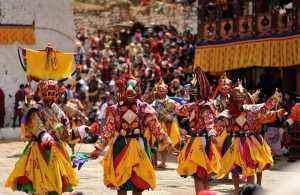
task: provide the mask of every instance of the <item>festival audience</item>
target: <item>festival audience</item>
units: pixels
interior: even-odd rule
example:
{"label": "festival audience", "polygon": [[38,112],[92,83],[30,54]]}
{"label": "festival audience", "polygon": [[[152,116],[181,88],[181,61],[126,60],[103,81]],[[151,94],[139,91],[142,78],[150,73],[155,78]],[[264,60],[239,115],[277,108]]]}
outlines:
{"label": "festival audience", "polygon": [[[143,29],[122,29],[117,32],[104,32],[100,30],[90,35],[83,27],[76,35],[75,50],[76,75],[74,81],[65,85],[67,99],[78,99],[83,105],[85,114],[89,120],[89,124],[93,127],[95,134],[99,134],[103,125],[104,114],[106,107],[116,101],[117,82],[121,75],[127,74],[129,66],[132,74],[141,80],[140,85],[143,96],[141,98],[150,103],[153,99],[154,85],[161,77],[169,87],[168,95],[172,97],[178,97],[188,102],[190,98],[186,86],[192,80],[193,63],[196,40],[189,27],[184,33],[178,33],[167,27]],[[271,130],[266,135],[267,140],[274,149],[274,155],[285,153],[281,151],[282,143],[288,143],[281,140],[286,136],[279,129],[283,120],[265,127],[266,131]],[[16,119],[21,119],[22,113],[20,109],[27,93],[25,85],[21,85],[15,96],[15,100],[13,126],[16,126]],[[287,92],[283,96],[283,102],[282,107],[289,111],[294,104],[293,98]],[[182,129],[186,130],[182,132],[183,136],[187,130],[184,118],[180,118],[179,122]],[[213,90],[216,86],[217,82],[211,82]],[[263,93],[260,98],[262,101],[265,98]],[[266,88],[262,85],[262,91]],[[267,81],[262,83],[266,85]]]}

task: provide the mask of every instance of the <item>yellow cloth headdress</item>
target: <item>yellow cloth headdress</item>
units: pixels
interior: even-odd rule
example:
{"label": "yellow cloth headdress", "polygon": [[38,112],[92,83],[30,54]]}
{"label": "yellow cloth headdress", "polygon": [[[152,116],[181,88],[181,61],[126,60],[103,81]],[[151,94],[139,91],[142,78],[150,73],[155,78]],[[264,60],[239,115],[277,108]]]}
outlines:
{"label": "yellow cloth headdress", "polygon": [[23,58],[27,76],[35,78],[39,80],[47,80],[51,79],[56,80],[61,80],[69,78],[71,76],[74,57],[74,53],[68,53],[54,50],[49,44],[45,50],[34,50],[26,48],[22,49]]}

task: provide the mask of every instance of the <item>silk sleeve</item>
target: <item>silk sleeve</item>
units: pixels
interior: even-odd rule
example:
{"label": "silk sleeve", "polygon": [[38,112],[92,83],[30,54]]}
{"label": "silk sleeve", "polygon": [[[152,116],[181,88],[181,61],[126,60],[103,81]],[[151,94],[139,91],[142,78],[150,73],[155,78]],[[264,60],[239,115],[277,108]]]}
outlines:
{"label": "silk sleeve", "polygon": [[117,118],[117,111],[116,107],[112,106],[108,106],[105,113],[105,124],[103,129],[99,136],[99,137],[95,145],[95,148],[102,150],[103,150],[108,143],[112,138],[116,130],[118,121]]}

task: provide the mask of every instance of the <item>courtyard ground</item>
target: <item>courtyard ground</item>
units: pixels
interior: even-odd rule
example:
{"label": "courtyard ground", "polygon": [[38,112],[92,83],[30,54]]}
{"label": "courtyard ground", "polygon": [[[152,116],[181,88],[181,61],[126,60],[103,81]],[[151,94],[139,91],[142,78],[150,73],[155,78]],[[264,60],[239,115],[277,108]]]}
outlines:
{"label": "courtyard ground", "polygon": [[[171,157],[168,163],[168,169],[164,170],[157,170],[157,187],[154,191],[150,191],[143,194],[147,195],[190,195],[194,194],[193,181],[191,178],[181,178],[176,173],[176,169],[177,165],[175,157]],[[78,187],[75,188],[76,191],[81,191],[88,195],[101,195],[116,194],[115,192],[105,187],[102,181],[103,170],[100,164],[101,158],[94,160],[90,160],[78,173],[80,182]],[[300,187],[300,169],[289,169],[290,165],[295,166],[296,163],[293,164],[286,162],[286,159],[282,159],[275,164],[270,170],[264,172],[263,187],[271,194],[275,194],[272,192],[282,190],[285,183],[290,179],[296,183],[294,187]],[[6,178],[9,174],[18,158],[18,157],[25,145],[23,142],[11,141],[0,141],[0,179],[1,183],[0,190],[0,195],[17,195],[25,193],[15,192],[13,193],[10,189],[4,188],[3,184]],[[211,184],[213,190],[219,195],[231,194],[232,190],[232,184],[227,182],[216,181]],[[77,146],[76,150],[85,151],[87,152],[93,150],[93,145],[83,145]],[[295,195],[291,192],[289,193],[284,193],[284,195]],[[293,185],[288,184],[289,188]],[[295,194],[299,194],[299,190]],[[284,192],[288,192],[285,189]]]}

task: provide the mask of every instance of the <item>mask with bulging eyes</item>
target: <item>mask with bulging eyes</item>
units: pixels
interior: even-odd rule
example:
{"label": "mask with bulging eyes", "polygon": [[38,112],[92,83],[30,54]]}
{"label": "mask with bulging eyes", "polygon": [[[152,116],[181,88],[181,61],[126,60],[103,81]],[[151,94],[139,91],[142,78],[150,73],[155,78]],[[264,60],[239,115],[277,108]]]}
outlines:
{"label": "mask with bulging eyes", "polygon": [[234,102],[239,105],[243,105],[247,99],[248,95],[247,90],[240,84],[235,88],[233,89],[231,94]]}
{"label": "mask with bulging eyes", "polygon": [[224,86],[221,88],[221,92],[222,96],[227,96],[229,94],[230,90],[230,86]]}
{"label": "mask with bulging eyes", "polygon": [[138,92],[138,84],[137,80],[133,79],[130,79],[126,81],[126,89],[125,94],[127,99],[128,98],[129,100],[133,100],[137,98]]}
{"label": "mask with bulging eyes", "polygon": [[220,91],[222,95],[223,96],[227,96],[229,94],[232,87],[232,82],[226,75],[225,73],[220,79],[219,81]]}
{"label": "mask with bulging eyes", "polygon": [[51,80],[48,80],[44,81],[40,81],[40,84],[39,82],[38,87],[40,95],[41,98],[46,105],[50,106],[57,101],[58,96],[58,92],[59,88],[57,82],[58,81]]}

